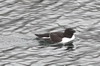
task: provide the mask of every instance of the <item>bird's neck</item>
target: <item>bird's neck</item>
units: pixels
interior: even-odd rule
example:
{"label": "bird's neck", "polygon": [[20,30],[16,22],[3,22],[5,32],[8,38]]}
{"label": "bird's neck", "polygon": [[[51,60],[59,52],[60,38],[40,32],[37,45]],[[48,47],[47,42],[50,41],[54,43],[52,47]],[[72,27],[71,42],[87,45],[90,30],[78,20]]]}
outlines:
{"label": "bird's neck", "polygon": [[74,33],[64,33],[64,37],[71,38],[72,38],[73,34]]}

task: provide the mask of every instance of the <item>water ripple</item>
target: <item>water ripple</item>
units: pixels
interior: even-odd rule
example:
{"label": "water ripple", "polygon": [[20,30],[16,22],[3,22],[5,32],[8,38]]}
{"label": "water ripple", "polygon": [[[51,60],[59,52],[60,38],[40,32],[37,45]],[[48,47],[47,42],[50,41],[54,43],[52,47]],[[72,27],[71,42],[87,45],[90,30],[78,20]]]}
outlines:
{"label": "water ripple", "polygon": [[[100,45],[100,35],[100,18],[100,10],[99,3],[100,1],[96,0],[97,1],[91,0],[83,0],[85,1],[77,0],[52,0],[54,1],[46,0],[0,0],[0,66],[45,66],[73,66],[71,65],[80,66],[91,66],[89,65],[95,66],[99,66],[100,64],[99,60],[100,58],[100,51],[99,53],[100,47],[99,49]],[[36,38],[35,33],[43,33],[55,31],[63,31],[63,30],[68,27],[71,27],[75,29],[76,31],[75,36],[76,34],[76,40],[75,38],[74,44],[76,45],[76,49],[72,51],[66,50],[59,48],[48,45],[51,44],[43,40]]]}

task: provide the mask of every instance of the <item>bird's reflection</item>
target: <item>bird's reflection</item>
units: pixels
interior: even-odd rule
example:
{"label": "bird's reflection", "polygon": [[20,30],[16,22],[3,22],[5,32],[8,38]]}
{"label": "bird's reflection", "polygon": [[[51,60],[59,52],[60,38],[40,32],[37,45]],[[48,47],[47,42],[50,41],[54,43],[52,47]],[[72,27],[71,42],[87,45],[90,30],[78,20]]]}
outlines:
{"label": "bird's reflection", "polygon": [[64,45],[63,44],[61,43],[54,43],[49,40],[43,40],[39,38],[37,38],[35,39],[39,41],[39,44],[40,48],[49,47],[55,47],[55,49],[58,49],[63,47],[64,46],[66,47],[66,50],[75,50],[73,49],[74,47],[73,41],[69,42]]}

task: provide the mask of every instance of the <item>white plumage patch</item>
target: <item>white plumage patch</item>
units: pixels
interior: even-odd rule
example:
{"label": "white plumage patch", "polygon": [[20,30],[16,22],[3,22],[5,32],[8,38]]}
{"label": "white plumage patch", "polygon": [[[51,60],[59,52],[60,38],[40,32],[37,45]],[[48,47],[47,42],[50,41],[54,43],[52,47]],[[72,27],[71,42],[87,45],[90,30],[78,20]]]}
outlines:
{"label": "white plumage patch", "polygon": [[75,38],[74,34],[72,37],[73,38],[69,38],[65,37],[61,39],[63,40],[59,43],[67,43],[74,40]]}
{"label": "white plumage patch", "polygon": [[50,39],[50,37],[42,37],[42,39]]}

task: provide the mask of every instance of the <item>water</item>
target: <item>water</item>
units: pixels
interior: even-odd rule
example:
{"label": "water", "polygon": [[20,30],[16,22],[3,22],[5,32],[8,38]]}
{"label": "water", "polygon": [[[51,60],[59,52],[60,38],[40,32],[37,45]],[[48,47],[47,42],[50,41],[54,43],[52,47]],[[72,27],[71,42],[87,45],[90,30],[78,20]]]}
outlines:
{"label": "water", "polygon": [[[48,0],[0,0],[0,66],[100,66],[100,22],[100,1],[98,0],[82,0],[84,1],[78,0],[52,0],[54,1]],[[73,27],[76,31],[75,36],[76,34],[76,40],[75,38],[74,44],[76,47],[76,49],[72,51],[65,50],[60,48],[56,49],[55,50],[56,47],[45,46],[49,43],[43,41],[36,38],[35,33],[42,33],[56,31],[61,31],[65,29],[63,28],[65,27]],[[60,26],[59,26],[58,24],[60,24]],[[64,27],[60,27],[62,26],[64,26]]]}

